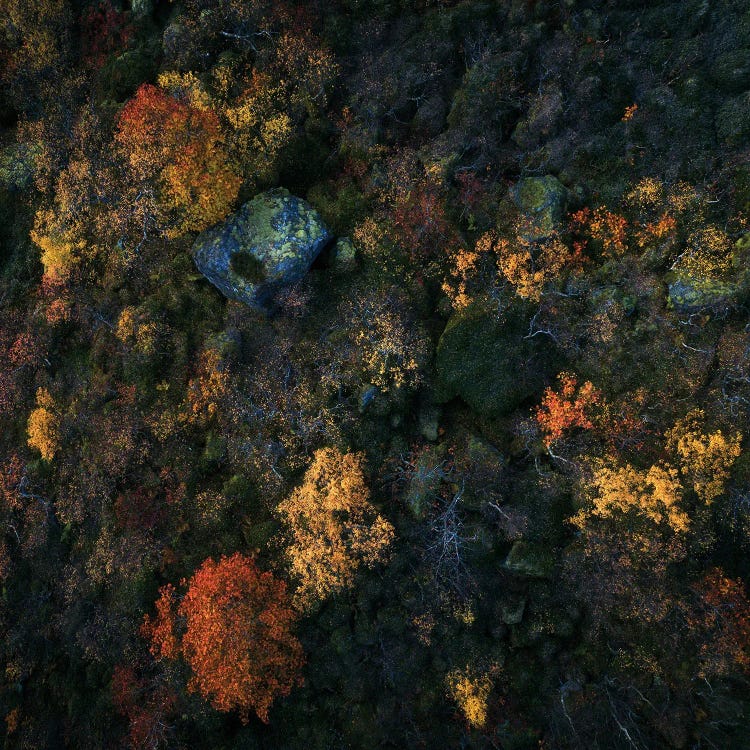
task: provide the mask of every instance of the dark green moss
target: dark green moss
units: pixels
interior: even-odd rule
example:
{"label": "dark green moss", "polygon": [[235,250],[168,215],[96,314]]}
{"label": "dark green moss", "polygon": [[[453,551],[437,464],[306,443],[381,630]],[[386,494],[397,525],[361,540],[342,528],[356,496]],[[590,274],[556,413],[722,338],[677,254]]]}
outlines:
{"label": "dark green moss", "polygon": [[527,339],[528,324],[521,310],[509,307],[501,311],[493,310],[483,303],[476,303],[453,315],[442,334],[437,351],[437,396],[443,402],[458,396],[478,414],[496,417],[508,414],[526,399],[541,391],[551,361],[550,342],[542,336]]}

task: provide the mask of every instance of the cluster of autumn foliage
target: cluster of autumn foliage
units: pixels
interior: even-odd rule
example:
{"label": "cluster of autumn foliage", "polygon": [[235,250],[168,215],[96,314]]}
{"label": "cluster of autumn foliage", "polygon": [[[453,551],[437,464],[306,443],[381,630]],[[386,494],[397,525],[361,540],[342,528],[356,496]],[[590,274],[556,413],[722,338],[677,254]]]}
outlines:
{"label": "cluster of autumn foliage", "polygon": [[[156,605],[157,614],[153,622],[147,615],[142,628],[143,634],[152,641],[151,651],[158,659],[173,659],[182,654],[194,673],[187,688],[199,691],[219,711],[238,710],[244,721],[248,721],[248,711],[253,710],[263,721],[268,721],[268,708],[277,697],[287,695],[295,684],[301,683],[299,671],[303,663],[303,652],[300,643],[290,632],[298,616],[289,604],[284,582],[276,580],[271,573],[259,571],[251,559],[236,553],[232,557],[205,561],[187,584],[187,589],[178,607],[175,601],[175,588],[170,585],[163,587]],[[184,632],[181,637],[175,634],[176,617],[184,621]]]}
{"label": "cluster of autumn foliage", "polygon": [[[236,748],[443,747],[584,749],[745,747],[750,706],[750,465],[747,446],[750,411],[750,169],[746,145],[748,16],[737,3],[487,2],[480,0],[156,0],[0,0],[0,708],[6,748]],[[341,242],[325,250],[305,279],[276,295],[270,316],[225,299],[197,273],[189,255],[193,239],[263,190],[281,186],[310,201]],[[541,204],[531,208],[518,196],[531,183]]]}

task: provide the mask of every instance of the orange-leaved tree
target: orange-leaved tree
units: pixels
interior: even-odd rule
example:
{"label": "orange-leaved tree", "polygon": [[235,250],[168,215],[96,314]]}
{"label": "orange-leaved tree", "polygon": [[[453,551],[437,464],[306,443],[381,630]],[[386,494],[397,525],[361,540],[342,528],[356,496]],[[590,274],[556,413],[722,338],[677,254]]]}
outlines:
{"label": "orange-leaved tree", "polygon": [[146,617],[141,632],[152,641],[151,652],[158,658],[174,658],[181,654],[192,669],[189,689],[200,693],[217,710],[225,712],[237,710],[243,723],[247,723],[250,711],[254,711],[262,721],[267,722],[269,710],[276,697],[288,695],[294,686],[302,684],[300,671],[305,661],[302,646],[291,631],[299,615],[290,605],[284,582],[259,569],[251,558],[236,553],[230,557],[223,556],[218,562],[209,557],[186,583],[188,589],[177,607],[175,589],[169,585],[162,588],[155,618]]}
{"label": "orange-leaved tree", "polygon": [[620,257],[627,251],[627,236],[628,222],[624,217],[610,211],[605,206],[601,206],[592,211],[588,208],[584,208],[574,213],[570,218],[570,228],[576,234],[580,234],[584,237],[589,237],[601,248],[601,252],[604,257]]}
{"label": "orange-leaved tree", "polygon": [[116,140],[122,149],[137,181],[147,186],[154,185],[157,195],[157,211],[166,236],[174,239],[190,231],[199,231],[221,220],[228,214],[237,195],[242,180],[229,163],[218,116],[209,106],[200,106],[181,91],[171,91],[144,83],[120,113]]}
{"label": "orange-leaved tree", "polygon": [[512,240],[498,235],[493,229],[478,238],[475,248],[479,254],[495,254],[498,270],[519,297],[538,302],[549,286],[559,282],[566,274],[579,272],[586,260],[581,245],[574,243],[571,247],[564,243],[557,231],[540,238],[533,238],[534,224],[521,222],[516,228],[516,236]]}
{"label": "orange-leaved tree", "polygon": [[559,389],[556,391],[549,387],[545,391],[542,403],[537,407],[535,416],[544,437],[545,446],[549,446],[573,428],[592,429],[595,425],[595,407],[602,404],[602,393],[589,381],[579,385],[575,375],[568,372],[562,372],[558,375]]}
{"label": "orange-leaved tree", "polygon": [[316,451],[313,462],[306,472],[302,485],[280,504],[278,510],[290,528],[291,542],[287,550],[287,557],[292,571],[301,583],[296,597],[303,606],[350,586],[360,565],[371,566],[384,559],[394,533],[392,525],[378,513],[369,501],[369,491],[364,480],[361,454],[342,454],[333,448]]}

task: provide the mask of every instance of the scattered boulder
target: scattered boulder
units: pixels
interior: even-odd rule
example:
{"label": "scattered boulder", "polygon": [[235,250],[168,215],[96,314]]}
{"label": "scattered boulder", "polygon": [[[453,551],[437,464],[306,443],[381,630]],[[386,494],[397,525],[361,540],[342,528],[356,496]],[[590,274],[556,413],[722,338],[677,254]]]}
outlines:
{"label": "scattered boulder", "polygon": [[526,597],[519,594],[515,594],[502,599],[499,606],[500,610],[500,617],[503,623],[507,625],[518,625],[523,619],[524,612],[526,607]]}
{"label": "scattered boulder", "polygon": [[336,242],[332,251],[329,265],[333,272],[342,275],[350,273],[357,268],[357,256],[356,249],[350,238],[346,237],[340,237]]}
{"label": "scattered boulder", "polygon": [[424,405],[420,410],[418,416],[418,420],[420,435],[430,442],[437,442],[439,435],[439,425],[441,414],[441,410],[439,406],[431,405]]}
{"label": "scattered boulder", "polygon": [[195,241],[192,251],[194,261],[199,271],[227,297],[237,300],[257,309],[266,310],[277,291],[298,281],[308,272],[314,260],[331,239],[331,234],[319,215],[307,202],[292,195],[285,189],[274,189],[258,195],[220,224],[202,232]]}

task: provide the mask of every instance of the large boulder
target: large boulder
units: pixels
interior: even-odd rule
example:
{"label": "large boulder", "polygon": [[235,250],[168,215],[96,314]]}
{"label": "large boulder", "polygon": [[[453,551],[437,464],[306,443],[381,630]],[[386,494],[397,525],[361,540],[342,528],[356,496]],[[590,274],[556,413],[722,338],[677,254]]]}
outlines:
{"label": "large boulder", "polygon": [[195,241],[192,251],[194,261],[201,273],[227,297],[240,301],[259,309],[265,309],[276,291],[300,280],[308,271],[321,250],[330,242],[332,235],[317,212],[305,201],[291,195],[286,189],[274,189],[258,195],[221,223],[201,233]]}

